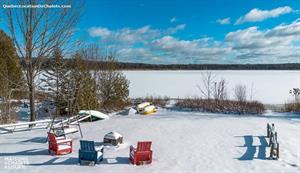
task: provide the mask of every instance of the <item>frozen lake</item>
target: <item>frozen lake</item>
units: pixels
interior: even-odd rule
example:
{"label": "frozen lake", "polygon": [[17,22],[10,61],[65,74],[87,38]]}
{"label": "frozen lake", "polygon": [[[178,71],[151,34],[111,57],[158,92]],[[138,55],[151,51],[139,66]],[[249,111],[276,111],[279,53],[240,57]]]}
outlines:
{"label": "frozen lake", "polygon": [[[289,93],[290,89],[300,86],[300,71],[274,71],[258,70],[254,71],[240,70],[231,71],[225,70],[223,71],[210,71],[215,75],[217,80],[224,77],[228,84],[228,93],[232,99],[233,97],[233,91],[235,86],[239,84],[246,85],[249,98],[251,92],[253,100],[258,100],[264,103],[271,104],[282,104],[287,101],[292,99]],[[168,96],[174,98],[180,97],[180,98],[200,95],[200,92],[196,85],[201,85],[202,81],[201,73],[205,71],[124,71],[124,73],[130,81],[130,97],[132,98],[150,96]]]}

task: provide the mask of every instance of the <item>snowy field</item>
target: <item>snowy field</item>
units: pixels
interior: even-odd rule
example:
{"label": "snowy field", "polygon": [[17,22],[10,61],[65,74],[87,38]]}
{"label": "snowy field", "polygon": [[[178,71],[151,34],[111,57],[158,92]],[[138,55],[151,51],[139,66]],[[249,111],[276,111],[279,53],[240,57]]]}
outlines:
{"label": "snowy field", "polygon": [[[106,147],[104,151],[104,160],[99,165],[93,166],[78,166],[79,133],[68,136],[74,138],[73,153],[61,156],[54,156],[48,155],[46,139],[46,130],[44,129],[0,135],[0,173],[7,173],[25,172],[36,173],[50,173],[57,172],[61,173],[70,172],[94,172],[117,173],[121,172],[130,173],[188,173],[211,172],[234,172],[238,173],[245,172],[271,172],[300,172],[300,117],[291,115],[290,116],[274,115],[272,112],[261,117],[257,116],[245,117],[247,116],[221,115],[187,112],[179,112],[167,110],[159,110],[154,116],[147,116],[131,115],[127,116],[121,115],[114,115],[108,120],[100,121],[89,123],[82,123],[82,128],[85,139],[89,140],[102,141],[104,134],[113,131],[117,131],[123,135],[125,143],[118,148],[112,147]],[[153,141],[153,163],[150,165],[134,166],[128,163],[129,146],[142,140],[149,140]],[[266,123],[275,123],[276,128],[280,145],[280,160],[268,160],[270,147],[267,147],[266,130]]]}
{"label": "snowy field", "polygon": [[[281,104],[293,98],[289,94],[289,90],[295,87],[300,87],[300,71],[276,71],[256,70],[252,71],[242,70],[229,71],[223,70],[221,71],[211,71],[216,77],[216,79],[224,78],[228,83],[228,90],[230,97],[233,97],[233,88],[238,84],[246,85],[250,95],[252,89],[253,99],[258,100],[266,104]],[[125,74],[130,81],[130,97],[135,98],[135,97],[156,96],[168,96],[173,98],[195,96],[200,94],[199,90],[196,86],[202,83],[201,74],[204,71],[125,71]]]}

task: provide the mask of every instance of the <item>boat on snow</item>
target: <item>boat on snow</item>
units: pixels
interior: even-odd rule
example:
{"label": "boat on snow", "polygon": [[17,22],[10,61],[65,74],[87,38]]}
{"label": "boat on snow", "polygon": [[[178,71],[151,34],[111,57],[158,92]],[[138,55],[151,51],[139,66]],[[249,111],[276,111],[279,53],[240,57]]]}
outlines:
{"label": "boat on snow", "polygon": [[157,111],[156,107],[149,102],[144,102],[142,103],[137,105],[136,109],[138,113],[145,115],[151,114]]}
{"label": "boat on snow", "polygon": [[152,104],[149,102],[144,102],[139,104],[136,106],[136,109],[139,114],[140,113],[144,110],[144,108]]}
{"label": "boat on snow", "polygon": [[153,105],[149,105],[145,107],[141,113],[141,114],[146,115],[148,115],[156,112],[157,110],[155,106]]}

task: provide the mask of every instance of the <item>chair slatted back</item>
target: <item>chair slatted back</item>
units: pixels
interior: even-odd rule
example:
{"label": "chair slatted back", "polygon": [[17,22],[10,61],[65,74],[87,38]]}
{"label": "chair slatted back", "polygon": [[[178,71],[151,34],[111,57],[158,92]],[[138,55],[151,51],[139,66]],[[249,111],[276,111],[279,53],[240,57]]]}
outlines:
{"label": "chair slatted back", "polygon": [[95,151],[95,145],[94,141],[92,141],[80,140],[80,149],[84,151]]}
{"label": "chair slatted back", "polygon": [[137,151],[150,151],[151,150],[151,146],[152,142],[150,141],[144,141],[142,142],[138,142],[137,149]]}
{"label": "chair slatted back", "polygon": [[48,139],[50,143],[55,144],[57,143],[56,138],[56,136],[52,133],[48,133]]}

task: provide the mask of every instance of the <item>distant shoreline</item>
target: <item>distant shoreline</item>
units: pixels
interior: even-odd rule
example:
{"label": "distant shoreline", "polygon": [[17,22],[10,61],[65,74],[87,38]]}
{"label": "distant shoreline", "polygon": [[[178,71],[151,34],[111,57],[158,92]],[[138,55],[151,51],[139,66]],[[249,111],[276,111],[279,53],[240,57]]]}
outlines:
{"label": "distant shoreline", "polygon": [[300,69],[119,69],[119,71],[204,71],[208,70],[213,71],[300,71]]}
{"label": "distant shoreline", "polygon": [[120,62],[119,65],[120,69],[125,70],[134,70],[132,71],[141,70],[300,70],[300,64],[298,63],[278,64],[168,64],[164,65],[156,64],[152,64],[132,63],[126,63]]}
{"label": "distant shoreline", "polygon": [[[155,71],[164,70],[300,70],[300,63],[294,63],[272,64],[155,64],[137,63],[121,62],[117,62],[118,69],[121,70],[139,71],[144,70],[151,70]],[[92,70],[98,69],[102,67],[104,67],[102,66],[108,62],[103,61],[91,60],[84,60],[85,65],[86,65]],[[53,61],[49,59],[45,58],[42,61],[42,68],[46,70]],[[70,63],[70,59],[65,59],[66,64]],[[21,59],[21,62],[23,66],[25,65],[25,61]]]}

